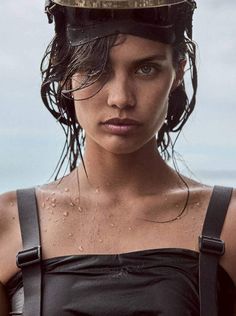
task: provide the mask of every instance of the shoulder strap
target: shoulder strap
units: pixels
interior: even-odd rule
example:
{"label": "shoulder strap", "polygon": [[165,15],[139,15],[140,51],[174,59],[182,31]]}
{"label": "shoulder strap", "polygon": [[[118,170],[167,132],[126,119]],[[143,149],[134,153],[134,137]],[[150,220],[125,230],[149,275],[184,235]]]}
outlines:
{"label": "shoulder strap", "polygon": [[217,291],[217,275],[219,258],[224,254],[225,248],[225,244],[220,238],[221,233],[233,190],[234,189],[225,187],[215,186],[211,197],[203,227],[202,234],[199,238],[199,248],[200,252],[199,261],[199,285],[200,307],[200,316],[218,316]]}
{"label": "shoulder strap", "polygon": [[17,190],[17,198],[19,217],[21,232],[23,247],[22,251],[18,252],[16,260],[18,266],[22,271],[24,290],[24,316],[41,316],[41,253],[40,230],[38,216],[37,202],[34,188],[31,189]]}

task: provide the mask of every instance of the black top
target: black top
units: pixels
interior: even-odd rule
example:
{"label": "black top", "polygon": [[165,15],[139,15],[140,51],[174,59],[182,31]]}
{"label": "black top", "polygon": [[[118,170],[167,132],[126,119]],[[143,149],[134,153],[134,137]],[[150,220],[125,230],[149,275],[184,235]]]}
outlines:
{"label": "black top", "polygon": [[[199,266],[198,253],[187,249],[155,249],[138,251],[116,255],[86,255],[66,256],[43,260],[43,301],[42,316],[92,315],[103,316],[159,315],[164,316],[199,316],[198,271]],[[218,287],[220,316],[233,316],[233,297],[235,290],[233,282],[223,268],[219,267],[218,280]],[[22,315],[23,298],[21,273],[19,272],[7,283],[7,289],[13,305],[12,315]]]}
{"label": "black top", "polygon": [[[24,251],[18,254],[18,262],[21,266],[22,272],[16,274],[7,284],[7,288],[12,305],[11,315],[22,315],[23,304],[25,308],[24,316],[54,316],[85,315],[104,316],[108,315],[121,316],[144,315],[179,316],[213,316],[233,316],[233,304],[236,291],[233,283],[229,276],[218,264],[218,260],[224,252],[224,242],[219,239],[232,192],[232,188],[225,188],[216,186],[213,190],[203,227],[200,246],[201,254],[187,249],[157,249],[143,250],[116,255],[82,255],[66,256],[43,260],[42,265],[42,300],[41,293],[40,253],[38,250],[40,245],[39,226],[37,211],[37,203],[34,189],[17,191],[19,214]],[[24,303],[23,284],[24,279],[25,305]],[[42,313],[40,312],[42,302]]]}

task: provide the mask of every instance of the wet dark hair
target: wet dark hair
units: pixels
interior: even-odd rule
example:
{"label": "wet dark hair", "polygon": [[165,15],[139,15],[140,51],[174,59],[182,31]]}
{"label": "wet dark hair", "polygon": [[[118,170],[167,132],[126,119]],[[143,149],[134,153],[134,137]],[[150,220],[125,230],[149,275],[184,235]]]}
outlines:
{"label": "wet dark hair", "polygon": [[[96,93],[101,90],[106,81],[105,76],[103,79],[103,74],[108,62],[110,49],[115,45],[117,35],[109,36],[93,40],[82,45],[73,47],[69,42],[64,31],[56,33],[54,38],[47,48],[41,64],[41,69],[43,81],[41,88],[41,94],[44,104],[61,125],[65,133],[66,139],[58,164],[55,170],[55,178],[56,180],[64,164],[66,165],[65,173],[68,167],[70,171],[76,168],[78,160],[82,158],[82,153],[85,142],[85,137],[82,128],[77,120],[74,105],[74,101],[72,96],[71,79],[74,74],[83,69],[87,75],[85,79],[76,90],[86,87],[91,85],[99,79],[102,83]],[[157,146],[164,159],[169,159],[173,150],[175,142],[171,141],[170,133],[177,133],[176,140],[194,108],[196,99],[197,83],[196,56],[196,47],[194,42],[186,35],[182,40],[173,44],[173,64],[177,67],[179,62],[184,59],[187,59],[191,76],[192,88],[190,99],[187,95],[184,81],[170,94],[168,112],[165,122],[158,132],[157,142]],[[94,93],[90,98],[95,95]]]}

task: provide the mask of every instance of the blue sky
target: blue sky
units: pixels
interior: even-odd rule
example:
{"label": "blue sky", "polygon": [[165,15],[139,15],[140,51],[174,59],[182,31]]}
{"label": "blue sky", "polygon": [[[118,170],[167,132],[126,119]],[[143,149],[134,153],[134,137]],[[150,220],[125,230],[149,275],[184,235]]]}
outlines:
{"label": "blue sky", "polygon": [[[46,17],[43,13],[44,1],[20,0],[22,1],[1,0],[0,7],[1,16],[0,27],[1,48],[0,53],[0,65],[1,81],[0,90],[1,96],[0,111],[1,115],[0,134],[0,192],[22,187],[26,187],[47,182],[51,175],[58,160],[63,143],[63,134],[60,127],[43,106],[40,97],[40,78],[39,65],[47,44],[52,36],[52,25],[48,25]],[[236,185],[236,168],[235,164],[236,152],[236,61],[236,2],[232,0],[223,1],[219,0],[199,0],[194,22],[194,37],[199,47],[198,55],[199,89],[196,108],[177,145],[176,149],[183,156],[184,160],[191,172],[179,164],[184,173],[209,184]]]}

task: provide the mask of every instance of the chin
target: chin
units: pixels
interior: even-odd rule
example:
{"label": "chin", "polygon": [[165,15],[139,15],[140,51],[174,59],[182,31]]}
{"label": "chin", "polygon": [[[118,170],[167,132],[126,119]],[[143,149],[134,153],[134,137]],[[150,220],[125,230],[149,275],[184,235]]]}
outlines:
{"label": "chin", "polygon": [[150,139],[141,141],[139,138],[139,140],[135,142],[134,140],[129,139],[125,138],[127,139],[115,140],[98,144],[100,146],[106,151],[113,154],[118,155],[123,155],[135,153],[141,150],[142,149],[149,143]]}

